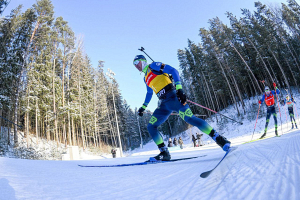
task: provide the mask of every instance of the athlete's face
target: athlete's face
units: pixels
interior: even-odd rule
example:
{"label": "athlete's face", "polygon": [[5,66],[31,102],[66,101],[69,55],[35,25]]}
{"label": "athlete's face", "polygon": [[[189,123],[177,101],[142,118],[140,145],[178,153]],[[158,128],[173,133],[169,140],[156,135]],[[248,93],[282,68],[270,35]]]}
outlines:
{"label": "athlete's face", "polygon": [[[142,71],[142,61],[139,61],[137,60],[137,61],[135,61],[134,65],[140,71]],[[138,61],[138,62],[137,61]]]}
{"label": "athlete's face", "polygon": [[269,96],[271,92],[269,91],[271,90],[265,90],[266,94]]}

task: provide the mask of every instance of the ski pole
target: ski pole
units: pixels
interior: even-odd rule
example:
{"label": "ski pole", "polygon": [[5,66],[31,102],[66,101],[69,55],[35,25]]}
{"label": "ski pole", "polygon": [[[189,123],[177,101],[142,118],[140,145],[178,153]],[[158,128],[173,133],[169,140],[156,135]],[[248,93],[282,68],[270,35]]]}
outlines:
{"label": "ski pole", "polygon": [[285,108],[286,121],[287,125],[287,130],[288,128],[288,119],[286,110]]}
{"label": "ski pole", "polygon": [[187,101],[193,104],[208,110],[216,114],[222,115],[223,116],[231,120],[241,124],[242,125],[244,124],[241,122],[239,122],[233,119],[226,116],[215,111],[201,105],[191,101],[187,99]]}
{"label": "ski pole", "polygon": [[259,104],[258,112],[257,115],[254,129],[252,136],[250,141],[252,141],[253,137],[255,131],[258,118],[259,114],[260,106],[262,104]]}
{"label": "ski pole", "polygon": [[297,117],[298,120],[299,118],[297,110],[297,107],[295,106],[296,113]]}
{"label": "ski pole", "polygon": [[[288,128],[288,119],[286,111],[286,110],[285,108],[286,121],[287,125],[287,130]],[[289,90],[285,89],[287,93],[287,95],[289,95],[288,91]],[[284,107],[285,105],[285,99],[284,101]]]}
{"label": "ski pole", "polygon": [[146,54],[154,63],[154,60],[143,50],[146,50],[142,47],[139,49],[137,50],[139,50]]}
{"label": "ski pole", "polygon": [[280,115],[281,127],[282,134],[283,136],[282,125],[282,121],[281,117],[280,106],[278,101],[278,97],[276,87],[277,86],[273,84],[276,96],[277,101],[277,105],[278,105]]}

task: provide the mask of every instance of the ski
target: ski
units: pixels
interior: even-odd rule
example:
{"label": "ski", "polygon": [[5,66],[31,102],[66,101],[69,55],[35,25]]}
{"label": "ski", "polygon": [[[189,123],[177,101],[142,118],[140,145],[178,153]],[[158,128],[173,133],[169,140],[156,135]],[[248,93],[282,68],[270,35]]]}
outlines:
{"label": "ski", "polygon": [[202,156],[191,157],[175,159],[171,159],[170,161],[160,161],[162,160],[156,161],[152,161],[148,160],[143,162],[134,163],[126,164],[108,165],[79,165],[77,166],[84,167],[96,167],[100,168],[109,167],[122,167],[131,166],[146,165],[151,164],[168,163],[173,162],[186,160],[198,158],[203,157],[207,156],[206,155],[202,155]]}
{"label": "ski", "polygon": [[281,135],[275,136],[277,135],[273,136],[270,136],[262,138],[260,138],[246,142],[242,143],[245,144],[249,143],[263,140],[268,139],[279,137],[281,137]]}
{"label": "ski", "polygon": [[217,164],[214,168],[208,171],[201,173],[200,176],[202,178],[207,178],[220,164],[226,157],[229,153],[237,149],[237,147],[230,147],[229,149],[223,157]]}

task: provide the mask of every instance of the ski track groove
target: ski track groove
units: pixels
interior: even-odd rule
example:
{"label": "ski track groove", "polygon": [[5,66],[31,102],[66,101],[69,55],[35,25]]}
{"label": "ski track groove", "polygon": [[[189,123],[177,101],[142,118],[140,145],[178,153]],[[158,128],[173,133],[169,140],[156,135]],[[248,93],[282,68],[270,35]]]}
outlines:
{"label": "ski track groove", "polygon": [[[217,152],[209,154],[205,157],[201,157],[189,160],[171,163],[113,168],[79,168],[72,163],[66,164],[68,162],[48,162],[44,165],[38,161],[23,161],[13,162],[17,165],[11,165],[10,160],[0,164],[0,168],[7,169],[5,173],[0,174],[4,178],[8,180],[11,185],[15,190],[17,199],[54,199],[69,199],[68,194],[72,193],[77,197],[74,199],[133,199],[133,194],[135,199],[167,199],[224,200],[253,200],[262,200],[269,199],[273,200],[292,199],[300,199],[300,135],[298,130],[296,133],[291,132],[280,137],[276,137],[256,142],[239,145],[238,149],[231,153],[209,177],[204,179],[199,177],[202,172],[211,169],[223,155],[221,152]],[[66,178],[58,181],[54,178],[47,176],[49,172]],[[64,172],[59,170],[59,166],[69,165],[69,171]],[[35,169],[42,170],[37,175]],[[82,182],[86,184],[82,189]],[[66,185],[73,184],[71,188]],[[26,168],[21,168],[24,163]],[[74,172],[78,172],[74,177]],[[121,188],[118,184],[123,184]],[[24,169],[25,173],[20,170]]]}
{"label": "ski track groove", "polygon": [[[214,199],[214,194],[216,193],[221,194],[222,198],[229,199],[282,199],[288,197],[288,199],[299,199],[299,191],[296,195],[296,189],[299,185],[299,180],[289,176],[293,173],[297,178],[300,174],[299,167],[299,155],[293,157],[299,150],[300,136],[291,136],[287,138],[273,138],[278,140],[272,140],[273,146],[263,144],[256,144],[248,149],[250,150],[239,148],[240,151],[234,153],[237,160],[232,164],[225,162],[222,168],[227,168],[223,171],[227,171],[220,181],[215,173],[211,175],[216,177],[208,177],[219,183],[211,185],[214,187],[213,192],[209,195],[207,199]],[[287,191],[285,195],[282,194],[283,192],[284,183],[288,183],[285,189]],[[235,174],[243,174],[243,180],[239,179]],[[247,159],[256,160],[256,161],[249,164],[247,163]],[[226,182],[232,182],[234,185],[227,186]],[[287,141],[284,146],[281,145],[283,139]],[[239,194],[238,196],[230,195],[231,194]],[[281,159],[277,160],[275,159],[279,156]],[[240,193],[236,193],[236,190],[241,191]],[[256,190],[253,191],[254,187]]]}
{"label": "ski track groove", "polygon": [[[227,164],[227,169],[228,171],[223,177],[220,181],[219,183],[213,192],[211,192],[211,196],[210,194],[209,199],[212,199],[213,194],[217,192],[218,189],[219,191],[219,187],[220,187],[222,183],[224,183],[228,175],[229,176],[231,174],[232,170],[235,166],[235,165],[237,162],[238,158],[242,157],[240,152],[239,156],[234,155],[238,153],[239,152],[236,152],[232,153],[232,155],[228,155],[232,157],[235,156],[237,158],[235,162],[230,166],[227,162],[223,161],[224,162],[226,163],[222,163],[225,165]],[[224,185],[227,195],[225,196],[230,196],[230,192],[226,186],[226,184]],[[229,160],[227,159],[230,159],[230,157],[229,157],[225,159]]]}

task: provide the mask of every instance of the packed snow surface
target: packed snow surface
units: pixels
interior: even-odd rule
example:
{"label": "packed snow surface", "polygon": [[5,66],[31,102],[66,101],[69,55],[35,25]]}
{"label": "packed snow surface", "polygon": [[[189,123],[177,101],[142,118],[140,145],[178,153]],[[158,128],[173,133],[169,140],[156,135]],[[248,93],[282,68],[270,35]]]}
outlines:
{"label": "packed snow surface", "polygon": [[[198,158],[170,163],[165,163],[137,166],[102,168],[84,168],[77,165],[105,165],[141,162],[158,153],[157,150],[138,153],[125,157],[112,159],[67,161],[28,160],[0,157],[0,200],[21,199],[140,199],[221,199],[260,199],[264,200],[271,199],[300,199],[300,131],[296,129],[291,131],[286,130],[281,137],[273,137],[249,143],[244,143],[251,139],[251,134],[232,140],[232,146],[238,146],[238,149],[231,153],[207,179],[200,178],[200,174],[214,167],[225,153],[214,143],[200,147],[186,147],[181,150],[171,151],[172,158],[179,158],[206,155]],[[270,130],[267,136],[275,136],[274,132]],[[258,138],[262,133],[254,134],[254,139]]]}
{"label": "packed snow surface", "polygon": [[[61,161],[32,160],[18,159],[6,157],[0,157],[0,200],[25,199],[104,199],[126,199],[130,200],[141,199],[171,199],[232,200],[283,200],[300,200],[300,129],[292,129],[286,106],[281,106],[281,113],[277,114],[278,124],[278,132],[281,137],[275,137],[273,116],[271,117],[267,134],[269,138],[248,143],[251,139],[253,133],[253,139],[258,139],[263,133],[265,124],[266,108],[262,106],[259,113],[260,117],[257,121],[254,132],[254,127],[258,105],[243,114],[243,119],[236,118],[237,121],[243,121],[243,126],[233,122],[223,123],[224,118],[218,122],[215,117],[207,120],[211,126],[216,128],[218,132],[228,138],[238,149],[229,154],[226,158],[208,178],[200,178],[201,173],[213,168],[226,153],[212,141],[210,137],[204,134],[202,140],[205,145],[200,147],[192,147],[191,134],[199,133],[198,129],[194,127],[181,134],[184,141],[184,149],[177,150],[169,149],[173,159],[189,157],[202,156],[198,158],[175,162],[124,167],[98,168],[79,167],[78,165],[89,165],[93,166],[127,164],[145,161],[159,153],[153,141],[144,146],[131,152],[125,152],[126,157],[112,159],[111,155],[98,157],[93,160]],[[236,115],[236,111],[233,107],[221,112],[232,118]],[[295,107],[298,128],[300,125],[297,110],[300,110],[300,104],[298,103]],[[252,101],[257,102],[255,99],[245,103],[250,107]],[[299,96],[295,96],[297,103],[300,99]]]}

